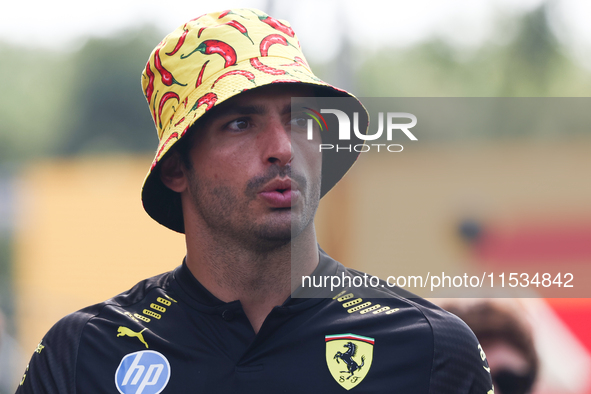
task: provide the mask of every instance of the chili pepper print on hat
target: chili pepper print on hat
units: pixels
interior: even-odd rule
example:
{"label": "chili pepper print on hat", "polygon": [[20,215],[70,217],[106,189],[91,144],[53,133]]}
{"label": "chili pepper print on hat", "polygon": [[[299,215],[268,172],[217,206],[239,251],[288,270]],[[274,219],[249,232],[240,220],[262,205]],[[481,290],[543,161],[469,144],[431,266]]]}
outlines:
{"label": "chili pepper print on hat", "polygon": [[[202,15],[189,21],[164,38],[156,47],[150,56],[142,75],[142,86],[158,133],[159,143],[156,153],[142,190],[142,202],[147,213],[158,222],[178,232],[185,232],[179,195],[166,188],[159,179],[158,164],[174,144],[179,141],[199,118],[214,106],[247,90],[274,83],[303,83],[326,88],[322,95],[349,97],[353,96],[318,79],[311,71],[300,48],[299,40],[287,21],[275,19],[256,9],[236,9]],[[344,170],[326,177],[323,169],[322,196],[335,185],[356,159],[356,155],[346,163]],[[360,111],[365,112],[363,106],[356,100]],[[326,161],[323,157],[323,168]]]}

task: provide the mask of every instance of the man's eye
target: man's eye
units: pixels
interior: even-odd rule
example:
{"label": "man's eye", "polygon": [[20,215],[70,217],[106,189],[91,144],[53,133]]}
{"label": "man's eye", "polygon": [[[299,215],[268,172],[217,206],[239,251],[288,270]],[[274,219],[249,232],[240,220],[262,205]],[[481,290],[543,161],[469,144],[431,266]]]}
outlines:
{"label": "man's eye", "polygon": [[233,131],[240,131],[244,130],[248,128],[249,124],[248,120],[244,119],[238,119],[233,121],[228,124],[228,129],[232,130]]}
{"label": "man's eye", "polygon": [[295,117],[291,119],[291,123],[292,127],[306,128],[307,126],[307,118],[301,117]]}

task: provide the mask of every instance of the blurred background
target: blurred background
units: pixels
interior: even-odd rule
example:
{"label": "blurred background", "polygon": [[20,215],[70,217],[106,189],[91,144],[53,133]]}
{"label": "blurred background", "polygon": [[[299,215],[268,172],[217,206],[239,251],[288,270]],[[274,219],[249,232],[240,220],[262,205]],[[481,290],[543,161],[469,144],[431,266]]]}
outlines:
{"label": "blurred background", "polygon": [[[0,282],[0,394],[13,392],[33,351],[45,332],[62,316],[125,291],[141,279],[175,268],[184,257],[184,238],[156,224],[143,212],[138,194],[158,142],[140,84],[140,74],[151,51],[165,35],[189,19],[211,11],[237,7],[254,7],[291,22],[314,72],[322,79],[362,97],[587,97],[591,91],[591,3],[573,0],[395,1],[217,1],[214,7],[207,1],[104,1],[93,3],[54,0],[50,2],[32,1],[6,4],[0,17]],[[323,200],[316,220],[320,244],[343,264],[377,275],[412,274],[411,268],[438,271],[454,268],[522,272],[541,267],[554,273],[565,267],[591,268],[591,128],[573,130],[563,125],[551,133],[533,130],[515,135],[489,128],[423,139],[397,155],[365,154],[346,178]],[[513,302],[529,323],[540,360],[534,394],[591,394],[591,303],[589,298],[538,298],[529,292]]]}

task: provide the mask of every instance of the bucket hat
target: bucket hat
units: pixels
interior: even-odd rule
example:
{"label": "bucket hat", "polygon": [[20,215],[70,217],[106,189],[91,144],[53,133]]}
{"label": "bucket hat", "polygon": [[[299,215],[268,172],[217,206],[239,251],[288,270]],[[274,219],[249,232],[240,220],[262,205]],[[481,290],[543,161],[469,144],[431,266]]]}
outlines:
{"label": "bucket hat", "polygon": [[[142,188],[142,202],[145,210],[154,220],[175,231],[184,233],[184,225],[181,205],[180,194],[169,189],[162,183],[159,173],[159,164],[174,145],[186,136],[191,126],[213,107],[245,91],[272,84],[306,84],[316,87],[319,95],[329,97],[349,97],[351,109],[366,117],[367,113],[362,105],[354,96],[319,79],[312,72],[301,50],[298,38],[288,22],[276,19],[256,9],[234,9],[202,15],[185,23],[163,39],[152,52],[142,74],[142,87],[155,124],[159,139],[159,145]],[[334,153],[323,152],[321,196],[325,195],[346,173],[358,157],[358,152],[341,152]],[[327,135],[322,137],[324,143],[330,143],[324,138],[332,138]],[[353,141],[363,144],[363,140]]]}

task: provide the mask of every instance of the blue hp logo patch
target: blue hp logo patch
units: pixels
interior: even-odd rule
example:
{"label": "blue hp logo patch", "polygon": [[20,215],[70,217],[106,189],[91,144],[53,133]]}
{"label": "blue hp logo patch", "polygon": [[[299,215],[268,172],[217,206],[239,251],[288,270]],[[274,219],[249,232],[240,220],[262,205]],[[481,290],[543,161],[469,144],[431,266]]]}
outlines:
{"label": "blue hp logo patch", "polygon": [[169,362],[163,355],[158,352],[150,350],[144,350],[128,354],[123,357],[115,374],[115,381],[117,388],[121,394],[158,394],[165,388],[169,380],[171,373]]}

